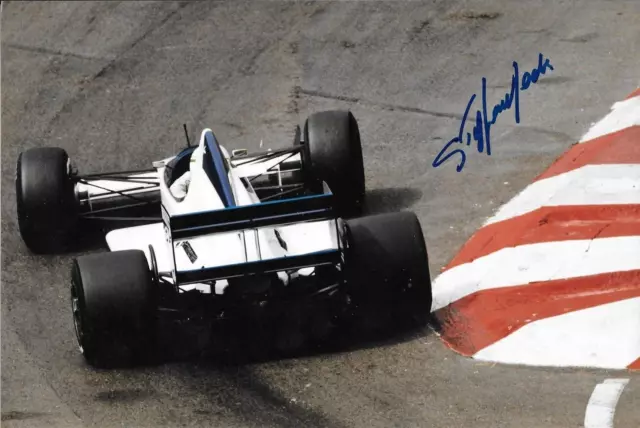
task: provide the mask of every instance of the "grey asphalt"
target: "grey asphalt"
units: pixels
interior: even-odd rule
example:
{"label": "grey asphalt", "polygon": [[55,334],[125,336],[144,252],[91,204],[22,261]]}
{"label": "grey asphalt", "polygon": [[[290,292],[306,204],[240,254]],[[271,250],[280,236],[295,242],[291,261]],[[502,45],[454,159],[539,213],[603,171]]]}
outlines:
{"label": "grey asphalt", "polygon": [[[581,136],[614,103],[640,85],[640,2],[633,0],[528,0],[437,0],[425,2],[2,2],[2,425],[9,427],[178,427],[581,427],[592,388],[609,377],[631,378],[616,410],[616,427],[634,428],[640,425],[640,375],[626,372],[503,366],[477,362],[454,354],[428,329],[390,340],[363,342],[343,351],[231,366],[189,360],[127,370],[100,371],[89,368],[76,350],[68,298],[69,255],[40,257],[29,254],[19,238],[15,216],[14,167],[19,152],[29,147],[58,146],[65,148],[83,172],[144,167],[184,146],[182,122],[188,123],[192,135],[209,126],[227,147],[255,149],[290,145],[294,125],[301,124],[310,112],[331,108],[351,108],[361,125],[370,212],[411,209],[419,215],[427,241],[433,278],[491,212],[512,197]],[[523,69],[536,67],[538,52],[549,58],[555,69],[521,95],[521,124],[515,124],[512,112],[505,112],[492,129],[492,156],[468,148],[465,168],[458,174],[453,160],[435,169],[430,164],[445,143],[456,135],[469,96],[480,91],[482,77],[487,77],[489,99],[496,103],[509,87],[513,60]]]}

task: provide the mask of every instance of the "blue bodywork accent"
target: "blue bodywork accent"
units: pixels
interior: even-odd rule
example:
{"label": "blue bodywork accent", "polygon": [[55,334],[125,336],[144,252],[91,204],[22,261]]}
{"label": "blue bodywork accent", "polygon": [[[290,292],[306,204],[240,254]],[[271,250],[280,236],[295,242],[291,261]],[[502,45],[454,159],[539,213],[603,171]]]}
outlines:
{"label": "blue bodywork accent", "polygon": [[232,189],[228,176],[227,170],[224,164],[223,154],[213,133],[208,130],[205,134],[205,143],[207,155],[203,160],[203,167],[219,194],[225,207],[236,207]]}
{"label": "blue bodywork accent", "polygon": [[[260,205],[270,205],[281,204],[293,201],[307,200],[314,199],[329,198],[334,195],[330,192],[329,193],[321,194],[309,195],[291,198],[261,202],[258,203],[240,206],[233,205],[232,209],[242,210]],[[223,210],[207,210],[194,213],[173,215],[172,218],[188,217],[196,214],[211,213]]]}

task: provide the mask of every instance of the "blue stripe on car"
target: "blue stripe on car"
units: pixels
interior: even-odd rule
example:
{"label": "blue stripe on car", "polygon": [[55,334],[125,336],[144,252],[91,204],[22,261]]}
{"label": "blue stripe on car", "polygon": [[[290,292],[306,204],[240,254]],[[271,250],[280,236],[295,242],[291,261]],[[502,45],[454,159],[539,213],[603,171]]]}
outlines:
{"label": "blue stripe on car", "polygon": [[222,152],[214,135],[210,130],[205,133],[205,141],[207,152],[209,157],[203,159],[203,167],[217,191],[225,207],[235,207],[236,205],[233,194],[227,171],[225,167]]}

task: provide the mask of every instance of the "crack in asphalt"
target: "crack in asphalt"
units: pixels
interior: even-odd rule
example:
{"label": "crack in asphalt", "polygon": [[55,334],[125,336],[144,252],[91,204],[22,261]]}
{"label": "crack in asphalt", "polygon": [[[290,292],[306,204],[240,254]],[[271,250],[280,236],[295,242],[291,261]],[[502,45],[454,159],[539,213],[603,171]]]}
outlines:
{"label": "crack in asphalt", "polygon": [[605,225],[605,226],[598,230],[598,231],[594,236],[589,242],[587,249],[586,248],[585,253],[589,252],[592,242],[600,236],[604,230],[611,226],[611,223],[609,223]]}
{"label": "crack in asphalt", "polygon": [[[151,25],[125,49],[116,55],[110,60],[93,75],[85,80],[87,84],[92,82],[101,77],[104,77],[106,73],[114,67],[123,57],[151,34],[160,28],[170,20],[174,16],[188,5],[189,5],[189,2],[182,1],[184,2],[179,2],[178,7],[170,12],[156,24]],[[51,129],[53,125],[60,117],[62,113],[69,110],[71,106],[79,100],[84,91],[84,86],[81,86],[75,95],[62,104],[62,105],[49,122],[47,129]]]}
{"label": "crack in asphalt", "polygon": [[441,117],[462,120],[462,115],[452,113],[432,111],[410,106],[406,106],[388,103],[384,103],[367,100],[357,97],[331,94],[323,91],[299,88],[298,93],[309,96],[342,101],[356,104],[360,104],[380,107],[389,111],[400,111],[410,113],[422,114],[435,117]]}
{"label": "crack in asphalt", "polygon": [[91,55],[75,52],[66,51],[59,49],[54,49],[37,46],[32,46],[8,42],[2,44],[2,48],[9,48],[17,50],[42,54],[76,58],[86,60],[111,61],[115,60],[115,56],[99,56]]}
{"label": "crack in asphalt", "polygon": [[93,76],[91,80],[104,76],[117,62],[118,60],[129,52],[152,33],[163,26],[165,24],[180,11],[186,7],[189,3],[188,1],[178,2],[178,7],[174,10],[170,12],[162,19],[154,25],[152,25],[142,34],[131,43],[125,50],[120,53],[112,60],[103,67]]}

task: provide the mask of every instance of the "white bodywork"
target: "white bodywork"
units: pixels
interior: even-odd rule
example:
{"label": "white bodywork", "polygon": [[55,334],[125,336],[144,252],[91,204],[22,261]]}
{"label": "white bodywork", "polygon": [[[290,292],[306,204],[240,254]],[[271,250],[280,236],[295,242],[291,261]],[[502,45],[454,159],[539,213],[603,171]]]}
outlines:
{"label": "white bodywork", "polygon": [[[335,219],[271,227],[233,231],[187,239],[198,258],[192,263],[182,245],[184,240],[170,241],[168,232],[162,222],[146,225],[113,230],[106,235],[106,241],[111,251],[135,249],[144,251],[150,264],[149,245],[153,247],[156,256],[159,272],[171,272],[230,265],[338,249],[338,240]],[[172,158],[157,163],[157,173],[153,178],[159,182],[162,204],[169,216],[225,209],[223,202],[202,167],[202,159],[205,149],[205,134],[212,131],[205,129],[201,135],[199,145],[191,155],[190,170],[190,182],[187,194],[181,202],[171,194],[164,180],[164,167]],[[247,189],[240,178],[258,175],[266,171],[287,155],[236,167],[231,162],[228,152],[221,147],[228,169],[228,175],[236,205],[241,206],[261,203],[250,184]],[[120,191],[127,187],[141,185],[105,180],[100,184],[113,190],[115,184]],[[213,292],[207,284],[193,284],[181,287],[185,290],[197,288],[204,292]],[[221,294],[227,284],[227,280],[218,280],[214,291]],[[299,275],[307,275],[314,271],[312,267],[298,270]],[[290,278],[284,273],[277,274],[286,285]],[[286,250],[278,241],[275,229],[286,244]],[[172,251],[172,245],[175,253],[175,266]],[[146,178],[150,176],[140,174]]]}

